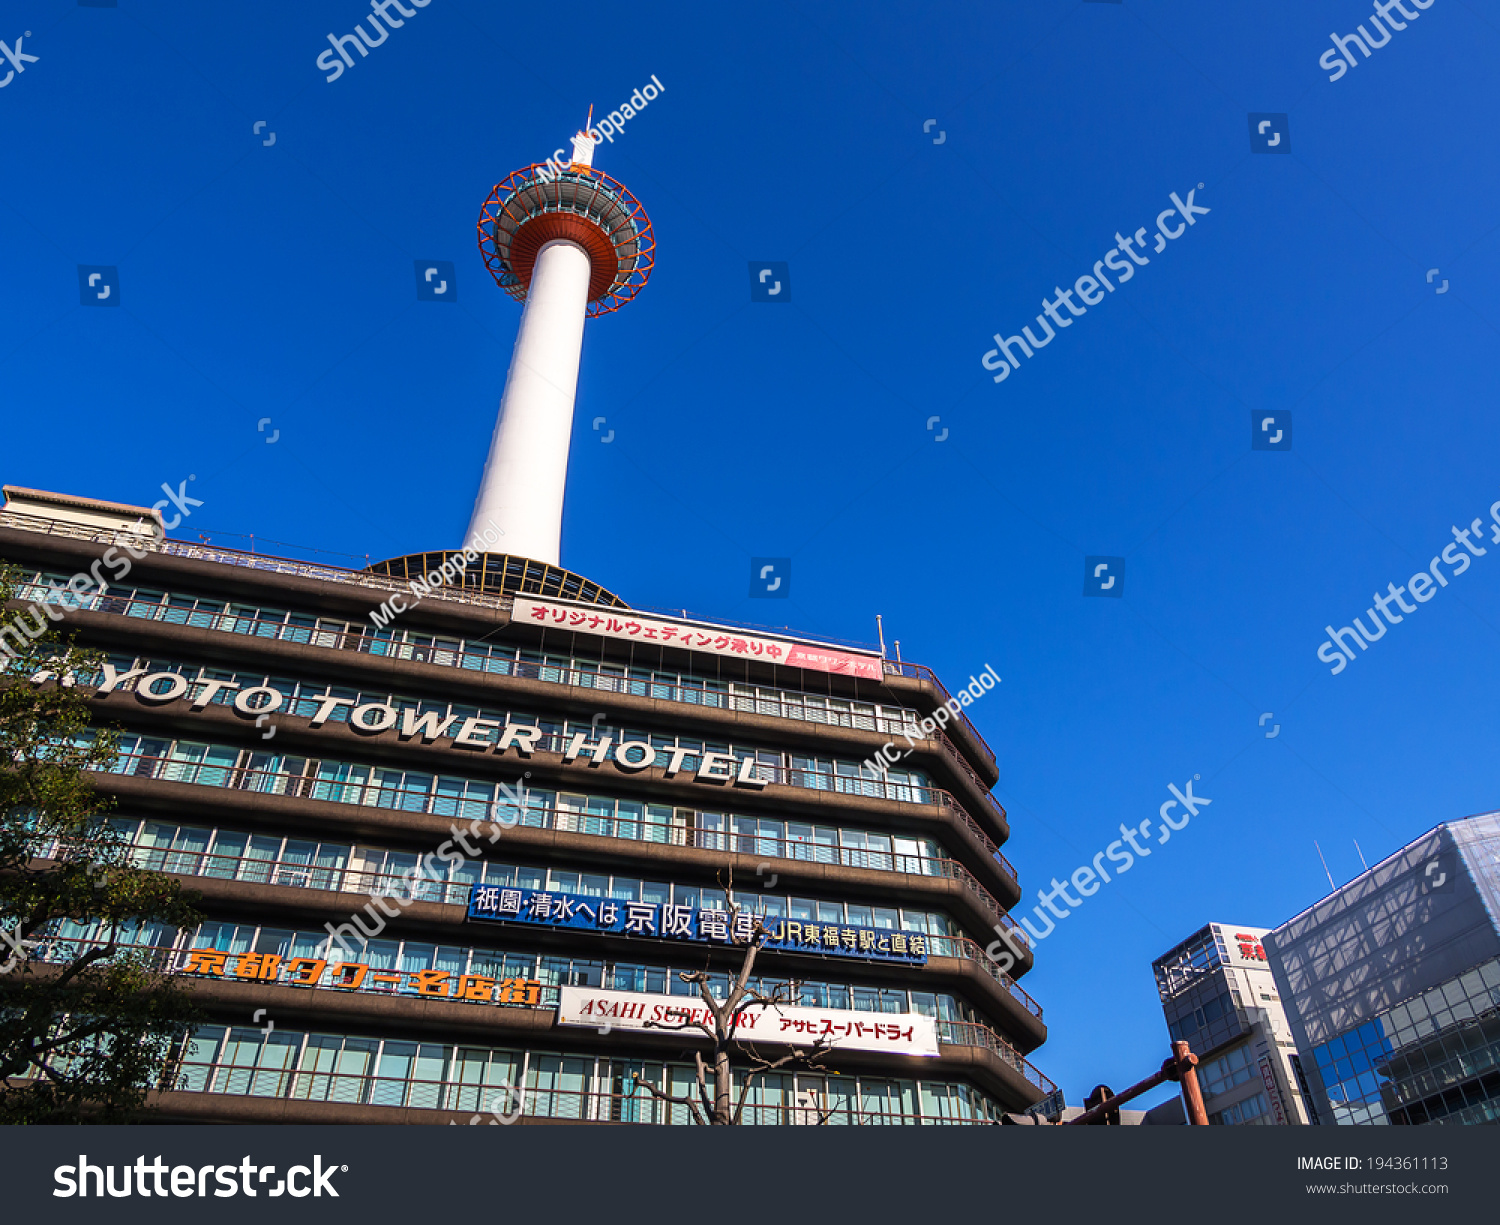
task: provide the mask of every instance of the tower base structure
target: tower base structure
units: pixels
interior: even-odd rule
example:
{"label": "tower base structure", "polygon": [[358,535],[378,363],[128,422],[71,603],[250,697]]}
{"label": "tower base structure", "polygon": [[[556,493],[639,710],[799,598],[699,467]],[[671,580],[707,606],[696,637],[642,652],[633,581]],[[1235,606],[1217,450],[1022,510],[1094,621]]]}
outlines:
{"label": "tower base structure", "polygon": [[[501,553],[485,552],[461,570],[458,581],[445,584],[451,587],[507,596],[523,595],[548,597],[624,609],[629,607],[621,598],[598,584],[566,569],[530,558]],[[368,573],[421,582],[430,574],[437,574],[451,559],[464,557],[462,551],[450,550],[406,555],[375,563],[367,568]]]}

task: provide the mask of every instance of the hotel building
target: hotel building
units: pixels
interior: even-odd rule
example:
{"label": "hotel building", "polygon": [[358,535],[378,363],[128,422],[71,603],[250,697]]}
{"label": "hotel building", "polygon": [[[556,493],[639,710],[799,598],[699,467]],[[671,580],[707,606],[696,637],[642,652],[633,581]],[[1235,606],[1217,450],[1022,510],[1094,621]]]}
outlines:
{"label": "hotel building", "polygon": [[[489,1117],[685,1123],[685,1110],[655,1102],[632,1083],[637,1072],[674,1094],[692,1083],[691,1037],[640,1026],[659,1006],[698,998],[678,972],[709,969],[720,998],[744,954],[727,925],[727,893],[773,933],[755,967],[765,990],[787,983],[797,1004],[749,1022],[761,1054],[833,1041],[819,1068],[768,1075],[749,1097],[749,1122],[984,1122],[1037,1101],[1054,1087],[1024,1058],[1046,1038],[1040,1006],[982,952],[1021,890],[1001,851],[1007,816],[990,795],[995,759],[965,717],[915,739],[915,751],[880,778],[859,764],[950,698],[930,670],[838,645],[631,610],[609,592],[555,567],[523,564],[483,572],[484,587],[440,590],[383,630],[368,616],[406,581],[140,534],[152,511],[10,488],[0,519],[0,556],[24,568],[23,600],[61,600],[82,644],[108,653],[93,700],[97,722],[123,728],[118,762],[96,778],[140,864],[181,876],[208,919],[195,931],[148,928],[133,935],[168,972],[185,975],[214,1023],[198,1031],[179,1086],[157,1096],[165,1119],[234,1121],[445,1121]],[[74,601],[51,590],[127,539],[142,553],[123,582]],[[77,927],[59,932],[53,958],[97,934]]]}

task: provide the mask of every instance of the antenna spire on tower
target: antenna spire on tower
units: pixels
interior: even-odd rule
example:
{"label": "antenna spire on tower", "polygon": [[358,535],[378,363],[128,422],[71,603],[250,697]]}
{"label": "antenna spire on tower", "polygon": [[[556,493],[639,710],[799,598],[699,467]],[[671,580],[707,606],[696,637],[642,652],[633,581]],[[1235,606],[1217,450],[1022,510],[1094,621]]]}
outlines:
{"label": "antenna spire on tower", "polygon": [[584,128],[572,138],[573,150],[572,166],[591,167],[593,149],[597,142],[591,134],[593,105],[591,103]]}

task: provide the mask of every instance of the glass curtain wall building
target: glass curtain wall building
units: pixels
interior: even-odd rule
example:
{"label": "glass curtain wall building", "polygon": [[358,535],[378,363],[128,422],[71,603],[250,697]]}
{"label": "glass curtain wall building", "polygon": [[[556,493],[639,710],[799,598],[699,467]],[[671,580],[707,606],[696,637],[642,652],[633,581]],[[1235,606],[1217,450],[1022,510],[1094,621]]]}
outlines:
{"label": "glass curtain wall building", "polygon": [[1495,1122],[1500,1115],[1500,814],[1491,813],[1439,825],[1271,933],[1264,942],[1288,1013],[1320,1123],[1404,1125]]}
{"label": "glass curtain wall building", "polygon": [[[188,983],[212,1021],[193,1035],[182,1078],[153,1095],[169,1121],[469,1122],[473,1117],[683,1124],[688,1114],[639,1088],[635,1076],[676,1095],[692,1084],[692,1039],[651,1022],[695,1000],[679,974],[705,970],[721,996],[757,917],[768,937],[756,963],[757,985],[792,1001],[754,1024],[762,1055],[825,1044],[818,1066],[786,1068],[755,1082],[745,1117],[755,1123],[986,1123],[1056,1090],[1028,1057],[1047,1037],[1041,1009],[1019,982],[1031,958],[1002,974],[983,951],[1021,892],[1001,849],[1010,825],[989,791],[998,776],[994,756],[964,715],[921,729],[952,696],[931,671],[862,649],[629,609],[615,596],[557,567],[495,568],[495,582],[435,590],[395,618],[378,610],[412,585],[394,563],[352,571],[164,539],[148,510],[10,489],[0,520],[0,556],[24,570],[23,600],[57,604],[68,629],[107,661],[89,678],[96,723],[122,728],[120,757],[94,779],[140,864],[180,876],[207,918],[195,931],[143,926],[123,938]],[[82,593],[65,585],[125,539],[141,554],[118,585]],[[32,955],[60,962],[103,936],[96,926],[62,925]],[[913,750],[884,772],[864,764],[907,731]]]}

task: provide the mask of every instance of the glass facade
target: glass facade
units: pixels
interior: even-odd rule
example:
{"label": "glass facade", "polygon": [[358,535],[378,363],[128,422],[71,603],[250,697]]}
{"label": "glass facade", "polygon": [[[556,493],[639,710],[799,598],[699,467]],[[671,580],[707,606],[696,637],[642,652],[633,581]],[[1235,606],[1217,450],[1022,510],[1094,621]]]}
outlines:
{"label": "glass facade", "polygon": [[[533,981],[542,985],[535,1007],[557,1008],[559,987],[573,986],[700,998],[697,985],[683,982],[678,974],[701,969],[697,963],[647,963],[613,957],[588,957],[491,946],[479,947],[397,939],[351,939],[350,957],[375,970],[396,970],[408,974],[435,969],[453,976],[470,975]],[[236,977],[236,958],[246,954],[271,954],[284,960],[319,957],[329,936],[325,929],[299,930],[228,921],[210,921],[189,932],[158,924],[131,927],[118,936],[123,945],[149,954],[152,965],[175,972],[182,968],[190,950],[215,949],[230,953],[223,977]],[[746,982],[768,997],[780,988],[788,1002],[797,1006],[894,1014],[910,1012],[951,1023],[984,1024],[973,1008],[950,993],[911,990],[894,985],[756,975]],[[59,961],[72,956],[78,947],[98,945],[105,937],[98,920],[84,925],[65,919],[39,946],[38,961]],[[365,981],[361,990],[399,995],[406,989],[399,983]],[[721,999],[731,982],[726,972],[709,972],[710,986]],[[961,1042],[964,1036],[955,1030],[950,1039]]]}
{"label": "glass facade", "polygon": [[[412,852],[200,826],[184,826],[156,821],[113,818],[111,822],[132,840],[132,861],[143,867],[180,874],[351,893],[379,893],[383,896],[466,905],[473,884],[549,890],[581,896],[696,906],[723,897],[723,890],[648,880],[626,875],[521,865],[488,859],[468,859],[456,864],[434,859],[426,866],[437,879],[410,876],[424,857]],[[877,906],[851,901],[805,898],[742,890],[731,892],[735,902],[754,914],[918,933],[952,942],[962,938],[962,929],[946,916],[916,908]]]}
{"label": "glass facade", "polygon": [[1394,1007],[1376,1018],[1313,1048],[1310,1053],[1317,1077],[1330,1103],[1332,1122],[1410,1125],[1437,1122],[1494,1122],[1500,1119],[1500,961],[1492,961]]}
{"label": "glass facade", "polygon": [[1500,813],[1440,825],[1275,931],[1265,942],[1282,996],[1288,1002],[1302,1070],[1321,1122],[1366,1125],[1492,1122],[1500,1119],[1500,935],[1495,910],[1500,867]]}
{"label": "glass facade", "polygon": [[[944,875],[939,847],[931,839],[903,838],[874,832],[688,810],[682,821],[672,823],[685,810],[594,796],[537,791],[527,793],[538,812],[553,815],[551,829],[592,833],[634,829],[639,836],[649,824],[659,824],[666,832],[694,830],[693,844],[713,849],[932,876]],[[362,877],[397,877],[414,870],[422,857],[414,853],[288,836],[228,831],[212,827],[119,817],[110,822],[138,848],[134,858],[141,866],[164,871],[363,892],[389,882]],[[488,882],[481,862],[450,863],[435,858],[416,885],[427,889],[432,878],[465,886]],[[444,889],[418,895],[453,902],[465,900],[457,891]]]}
{"label": "glass facade", "polygon": [[1201,1065],[1198,1070],[1199,1082],[1205,1097],[1217,1096],[1255,1077],[1257,1070],[1251,1047],[1247,1044],[1236,1047],[1226,1054]]}
{"label": "glass facade", "polygon": [[[206,1026],[197,1030],[177,1088],[185,1091],[480,1113],[479,1123],[523,1115],[565,1119],[658,1124],[691,1122],[687,1107],[659,1102],[633,1082],[635,1073],[666,1091],[681,1096],[695,1086],[691,1064],[321,1033]],[[991,1123],[1004,1112],[990,1097],[967,1085],[936,1081],[800,1071],[760,1077],[747,1100],[744,1122],[751,1124],[819,1123],[846,1125]],[[732,1100],[738,1100],[741,1072],[737,1071]]]}
{"label": "glass facade", "polygon": [[1168,1022],[1169,1034],[1173,1040],[1186,1040],[1197,1050],[1211,1049],[1248,1029],[1248,1023],[1227,989],[1208,997],[1200,1004],[1188,1000],[1188,1006],[1173,1010],[1179,1012],[1178,1018]]}
{"label": "glass facade", "polygon": [[1234,1104],[1222,1111],[1210,1114],[1210,1125],[1265,1125],[1273,1122],[1268,1103],[1264,1093],[1258,1093],[1253,1096]]}
{"label": "glass facade", "polygon": [[1299,1125],[1311,1120],[1293,1058],[1294,1046],[1262,945],[1265,928],[1209,923],[1152,963],[1171,1041],[1185,1041],[1200,1060],[1198,1078],[1211,1125]]}

